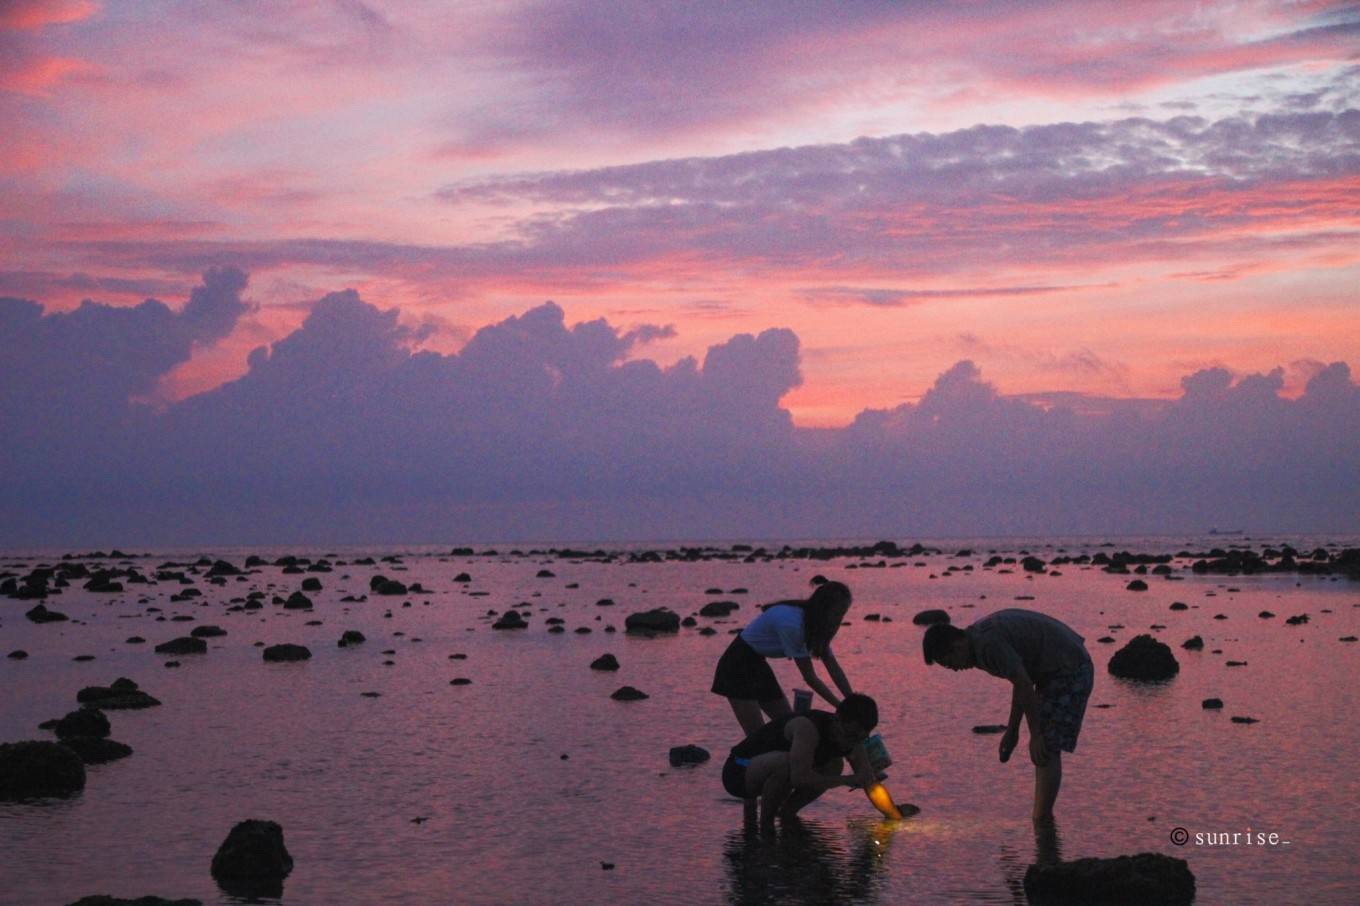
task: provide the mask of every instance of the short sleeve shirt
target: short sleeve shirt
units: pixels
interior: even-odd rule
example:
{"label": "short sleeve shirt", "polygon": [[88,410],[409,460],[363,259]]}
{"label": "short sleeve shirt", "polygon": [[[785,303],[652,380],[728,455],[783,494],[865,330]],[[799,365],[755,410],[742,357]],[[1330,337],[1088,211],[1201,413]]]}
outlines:
{"label": "short sleeve shirt", "polygon": [[972,640],[977,666],[989,674],[1006,679],[1014,680],[1023,674],[1038,685],[1051,676],[1080,667],[1090,661],[1082,637],[1060,621],[1041,613],[1020,609],[1005,609],[985,617],[968,627],[966,631]]}
{"label": "short sleeve shirt", "polygon": [[803,608],[794,605],[776,604],[765,611],[748,625],[741,633],[741,638],[759,654],[767,658],[804,658],[811,657],[806,645],[803,626]]}

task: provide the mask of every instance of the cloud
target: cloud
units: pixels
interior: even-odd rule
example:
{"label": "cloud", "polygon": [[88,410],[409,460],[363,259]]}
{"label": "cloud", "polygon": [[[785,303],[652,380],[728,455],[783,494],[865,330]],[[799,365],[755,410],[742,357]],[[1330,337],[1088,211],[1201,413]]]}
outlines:
{"label": "cloud", "polygon": [[197,343],[218,338],[242,309],[243,274],[216,271],[177,314],[159,303],[115,310],[91,303],[67,315],[44,315],[36,303],[9,300],[0,305],[0,337],[25,355],[4,362],[6,461],[0,477],[0,540],[8,544],[171,541],[314,542],[710,536],[782,537],[1027,532],[1185,531],[1220,523],[1282,531],[1355,529],[1360,506],[1360,391],[1346,362],[1313,366],[1302,395],[1282,397],[1284,370],[1238,376],[1216,367],[1185,376],[1180,397],[1154,405],[1065,394],[1007,397],[968,359],[944,371],[917,403],[863,411],[844,429],[797,429],[780,401],[801,382],[799,337],[784,328],[738,335],[667,367],[630,355],[641,336],[599,319],[570,324],[563,308],[549,302],[479,329],[457,353],[420,350],[420,331],[349,290],[323,296],[295,332],[252,353],[243,377],[153,412],[132,399]]}

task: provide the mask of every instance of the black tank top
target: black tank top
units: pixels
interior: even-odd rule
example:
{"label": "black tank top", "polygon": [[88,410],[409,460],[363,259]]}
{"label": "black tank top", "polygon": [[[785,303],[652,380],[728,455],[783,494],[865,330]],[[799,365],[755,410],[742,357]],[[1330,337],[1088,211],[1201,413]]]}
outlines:
{"label": "black tank top", "polygon": [[836,747],[832,732],[833,713],[819,710],[811,710],[802,714],[793,714],[778,718],[767,723],[731,749],[731,753],[734,757],[749,759],[768,752],[791,750],[792,744],[785,732],[788,722],[799,717],[806,717],[813,722],[819,732],[819,740],[814,753],[813,764],[822,764],[835,757],[843,757],[848,753]]}

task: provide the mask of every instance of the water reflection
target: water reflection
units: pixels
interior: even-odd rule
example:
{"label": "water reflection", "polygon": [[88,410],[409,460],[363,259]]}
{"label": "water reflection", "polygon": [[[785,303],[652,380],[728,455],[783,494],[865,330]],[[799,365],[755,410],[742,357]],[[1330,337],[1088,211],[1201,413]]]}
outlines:
{"label": "water reflection", "polygon": [[1062,844],[1057,821],[1033,822],[1034,846],[1032,861],[1008,841],[1001,845],[1000,865],[1006,887],[1012,894],[1016,903],[1026,902],[1023,885],[1023,878],[1031,862],[1043,865],[1055,864],[1061,861]]}
{"label": "water reflection", "polygon": [[724,850],[730,902],[744,906],[759,904],[803,904],[848,903],[871,904],[879,901],[883,880],[882,870],[899,822],[852,823],[846,832],[815,822],[797,819],[785,821],[775,833],[760,833],[751,822],[728,835]]}

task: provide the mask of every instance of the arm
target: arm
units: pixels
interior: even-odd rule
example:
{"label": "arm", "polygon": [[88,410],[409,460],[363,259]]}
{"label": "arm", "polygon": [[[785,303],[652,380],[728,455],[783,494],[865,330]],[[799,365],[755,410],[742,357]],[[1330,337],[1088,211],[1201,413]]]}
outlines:
{"label": "arm", "polygon": [[1025,717],[1029,732],[1031,761],[1037,766],[1042,767],[1047,763],[1047,753],[1039,721],[1039,699],[1033,684],[1023,669],[1018,676],[1012,680],[1013,686],[1013,697],[1012,714],[1019,707]]}
{"label": "arm", "polygon": [[822,658],[823,663],[832,681],[844,696],[850,696],[854,691],[839,664],[829,644]]}
{"label": "arm", "polygon": [[1013,684],[1010,712],[1007,723],[1007,727],[1000,740],[998,749],[999,759],[1002,763],[1008,762],[1019,739],[1019,723],[1024,711],[1020,699],[1019,686]]}
{"label": "arm", "polygon": [[811,657],[798,657],[794,659],[804,680],[808,686],[825,700],[834,706],[839,706],[840,700],[824,682],[817,676]]}
{"label": "arm", "polygon": [[848,758],[854,770],[854,785],[862,787],[866,790],[877,783],[877,775],[873,768],[868,756],[864,743],[860,743],[849,753]]}
{"label": "arm", "polygon": [[857,781],[840,776],[833,776],[817,772],[813,761],[816,747],[820,739],[819,732],[811,720],[803,718],[790,721],[786,730],[791,736],[792,747],[789,754],[790,784],[796,789],[820,792],[839,786],[858,785]]}

